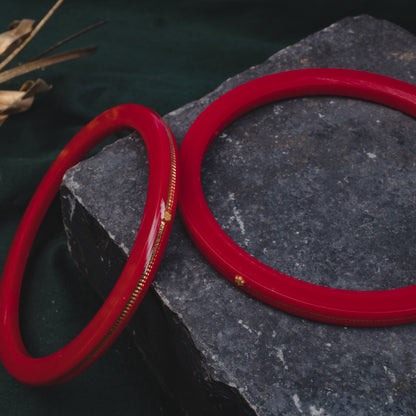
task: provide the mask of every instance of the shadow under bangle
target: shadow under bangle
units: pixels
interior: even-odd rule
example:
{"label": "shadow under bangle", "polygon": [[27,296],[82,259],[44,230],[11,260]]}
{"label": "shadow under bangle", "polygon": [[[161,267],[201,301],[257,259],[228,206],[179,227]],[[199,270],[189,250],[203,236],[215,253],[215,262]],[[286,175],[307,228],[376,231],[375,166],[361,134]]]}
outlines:
{"label": "shadow under bangle", "polygon": [[[45,175],[30,202],[19,225],[7,258],[0,284],[0,358],[10,373],[23,383],[31,385],[50,385],[64,382],[69,380],[82,372],[104,353],[122,331],[140,303],[153,278],[167,242],[176,208],[177,198],[177,149],[175,140],[169,128],[163,120],[153,111],[138,105],[129,104],[112,108],[98,116],[83,128],[65,147]],[[85,328],[67,345],[53,354],[40,358],[31,357],[23,344],[20,333],[18,312],[20,291],[24,269],[33,241],[44,216],[59,188],[65,172],[79,161],[93,148],[103,140],[114,133],[131,128],[137,130],[142,137],[146,145],[149,163],[149,175],[148,192],[143,215],[137,236],[126,264],[118,280],[101,308]]]}
{"label": "shadow under bangle", "polygon": [[200,173],[203,157],[211,143],[226,126],[243,114],[263,104],[294,97],[317,95],[334,95],[352,97],[371,101],[395,108],[416,117],[416,86],[391,78],[375,74],[353,70],[324,68],[297,70],[273,74],[256,79],[239,86],[220,97],[206,108],[195,121],[187,133],[181,146],[179,156],[181,168],[180,199],[180,211],[189,233],[197,246],[209,261],[229,280],[250,294],[267,303],[282,310],[310,319],[342,325],[373,326],[400,324],[416,320],[416,285],[398,289],[374,291],[359,291],[336,289],[312,284],[286,275],[260,262],[237,245],[223,230],[210,212],[202,190]]}

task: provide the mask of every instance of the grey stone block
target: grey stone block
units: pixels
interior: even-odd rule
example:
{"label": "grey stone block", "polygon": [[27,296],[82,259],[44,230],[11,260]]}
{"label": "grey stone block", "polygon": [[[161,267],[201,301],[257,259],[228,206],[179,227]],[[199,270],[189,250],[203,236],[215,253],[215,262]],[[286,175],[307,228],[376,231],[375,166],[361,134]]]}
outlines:
{"label": "grey stone block", "polygon": [[[213,214],[229,235],[246,250],[268,265],[300,279],[332,287],[354,289],[385,289],[415,284],[416,164],[415,119],[396,111],[373,103],[337,97],[311,97],[287,100],[264,106],[242,117],[223,131],[208,151],[202,169],[202,178],[205,195]],[[137,345],[167,390],[178,399],[190,415],[337,415],[415,415],[416,379],[416,328],[414,324],[382,328],[357,328],[333,326],[298,318],[272,308],[250,297],[226,281],[204,258],[194,246],[177,215],[169,243],[153,284],[131,325]],[[64,221],[73,258],[82,272],[103,297],[110,290],[122,267],[137,232],[146,194],[147,160],[143,143],[133,133],[71,169],[65,176],[61,190]],[[269,73],[308,67],[341,67],[375,72],[416,83],[416,38],[394,24],[364,16],[345,19],[275,54],[265,62],[231,78],[210,94],[165,116],[179,144],[194,118],[214,99],[238,84]]]}

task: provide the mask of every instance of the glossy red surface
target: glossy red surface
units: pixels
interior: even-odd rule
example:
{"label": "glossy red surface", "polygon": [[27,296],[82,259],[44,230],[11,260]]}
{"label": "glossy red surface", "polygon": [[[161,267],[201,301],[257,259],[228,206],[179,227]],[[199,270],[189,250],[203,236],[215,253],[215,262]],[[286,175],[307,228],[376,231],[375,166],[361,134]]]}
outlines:
{"label": "glossy red surface", "polygon": [[416,320],[416,286],[382,291],[355,291],[330,288],[311,284],[283,274],[261,263],[238,246],[221,228],[209,210],[202,191],[200,172],[204,154],[213,140],[226,126],[241,115],[263,104],[292,97],[319,95],[335,95],[352,97],[372,101],[395,108],[416,117],[416,87],[407,83],[387,77],[365,72],[340,69],[304,69],[274,74],[257,79],[237,87],[216,100],[197,118],[186,135],[180,149],[181,180],[180,187],[180,210],[187,228],[195,243],[205,256],[224,276],[250,294],[271,305],[291,313],[310,319],[343,325],[374,326],[399,324]]}
{"label": "glossy red surface", "polygon": [[[124,328],[141,301],[155,273],[168,239],[176,207],[177,197],[177,171],[176,163],[177,147],[170,129],[158,115],[147,108],[136,105],[123,105],[106,111],[93,120],[78,133],[63,150],[47,172],[35,193],[26,210],[13,240],[0,282],[0,358],[10,373],[22,382],[31,385],[57,384],[71,379],[91,365],[112,343]],[[142,220],[136,239],[126,264],[116,284],[101,308],[82,332],[65,347],[49,356],[38,358],[31,357],[22,342],[19,327],[19,296],[25,265],[36,233],[49,206],[57,192],[66,171],[81,160],[87,153],[105,138],[127,128],[132,128],[138,131],[144,139],[148,153],[149,167],[148,193]]]}

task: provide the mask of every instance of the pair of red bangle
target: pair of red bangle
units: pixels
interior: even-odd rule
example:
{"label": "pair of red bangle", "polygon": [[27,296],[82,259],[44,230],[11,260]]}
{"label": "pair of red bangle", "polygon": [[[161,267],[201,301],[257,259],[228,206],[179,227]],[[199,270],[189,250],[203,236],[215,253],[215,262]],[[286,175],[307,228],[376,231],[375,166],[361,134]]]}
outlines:
{"label": "pair of red bangle", "polygon": [[[221,228],[210,212],[202,192],[200,172],[203,155],[220,131],[241,115],[263,104],[292,97],[311,95],[339,95],[374,101],[397,109],[416,117],[416,86],[384,76],[364,72],[340,69],[305,69],[274,74],[251,81],[232,90],[213,102],[195,121],[184,138],[177,163],[177,147],[170,129],[155,112],[137,105],[124,105],[110,109],[93,120],[76,135],[60,154],[46,174],[31,200],[17,231],[8,256],[0,283],[0,357],[8,371],[23,383],[34,385],[50,385],[67,381],[83,371],[102,355],[124,328],[141,301],[156,271],[168,239],[179,195],[180,210],[187,228],[196,245],[212,264],[227,278],[250,294],[275,307],[300,316],[320,321],[344,325],[375,326],[408,323],[416,320],[416,285],[398,289],[377,291],[354,291],[334,289],[311,284],[285,275],[259,262],[234,243]],[[132,128],[138,131],[145,141],[149,162],[149,179],[147,200],[139,231],[130,255],[119,279],[98,313],[78,336],[65,347],[53,354],[42,358],[32,358],[24,346],[20,335],[18,313],[20,288],[26,261],[36,233],[45,214],[59,187],[66,170],[77,163],[94,147],[106,137],[125,128]],[[181,176],[178,187],[178,169]]]}

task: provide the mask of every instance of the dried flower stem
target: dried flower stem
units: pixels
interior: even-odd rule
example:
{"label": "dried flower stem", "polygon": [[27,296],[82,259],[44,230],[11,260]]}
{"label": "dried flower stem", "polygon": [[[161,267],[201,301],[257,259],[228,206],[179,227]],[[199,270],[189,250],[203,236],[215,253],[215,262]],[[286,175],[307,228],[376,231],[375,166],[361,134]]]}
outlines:
{"label": "dried flower stem", "polygon": [[0,63],[0,71],[4,69],[23,49],[36,35],[45,24],[52,16],[59,7],[60,7],[64,0],[58,0],[52,8],[48,12],[33,30],[23,43],[11,53],[5,60]]}
{"label": "dried flower stem", "polygon": [[97,46],[90,46],[92,47],[87,47],[68,51],[60,53],[47,57],[42,58],[34,61],[31,61],[0,73],[0,84],[16,77],[27,73],[37,69],[44,68],[44,67],[62,62],[95,53],[97,49]]}
{"label": "dried flower stem", "polygon": [[107,19],[96,23],[66,38],[52,46],[31,60],[32,61],[38,60],[66,43],[82,35],[103,25],[109,22],[109,20]]}
{"label": "dried flower stem", "polygon": [[[35,70],[66,61],[95,53],[97,49],[97,46],[86,47],[49,55],[53,51],[64,44],[108,22],[108,20],[101,21],[82,30],[66,38],[52,46],[32,60],[18,65],[13,68],[7,70],[3,70],[27,45],[37,34],[40,30],[62,4],[64,0],[58,0],[37,25],[33,29],[34,20],[29,19],[25,19],[13,22],[8,31],[0,34],[0,53],[3,55],[9,54],[7,58],[0,62],[0,84]],[[44,80],[39,79],[36,81],[26,81],[22,86],[19,91],[5,90],[0,91],[0,127],[10,115],[26,111],[31,107],[36,95],[45,91],[51,88]]]}

